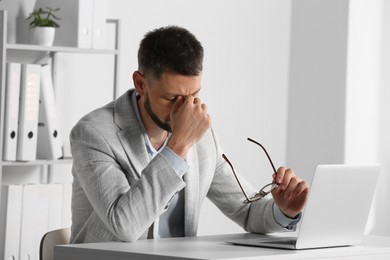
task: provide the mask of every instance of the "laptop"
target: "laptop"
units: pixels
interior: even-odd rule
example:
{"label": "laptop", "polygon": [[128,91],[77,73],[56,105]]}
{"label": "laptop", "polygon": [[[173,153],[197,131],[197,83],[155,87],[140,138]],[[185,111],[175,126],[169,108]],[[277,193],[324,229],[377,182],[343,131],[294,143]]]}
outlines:
{"label": "laptop", "polygon": [[380,165],[320,165],[316,167],[310,188],[308,200],[303,213],[299,228],[294,237],[272,236],[260,236],[257,238],[249,238],[227,241],[225,241],[232,244],[289,249],[304,249],[330,247],[357,245],[362,241],[378,178],[380,171]]}

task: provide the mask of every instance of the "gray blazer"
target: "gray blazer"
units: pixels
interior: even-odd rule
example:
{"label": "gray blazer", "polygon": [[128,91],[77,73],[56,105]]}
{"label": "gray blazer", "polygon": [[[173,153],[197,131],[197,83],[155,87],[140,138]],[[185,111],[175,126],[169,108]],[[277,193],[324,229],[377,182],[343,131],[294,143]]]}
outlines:
{"label": "gray blazer", "polygon": [[[249,232],[263,233],[286,230],[275,221],[272,208],[273,200],[261,200],[251,205],[243,203],[244,197],[227,163],[223,160],[221,148],[213,130],[209,129],[199,142],[190,150],[186,159],[191,168],[181,179],[175,172],[161,153],[151,160],[146,150],[145,141],[131,104],[131,96],[135,90],[130,90],[114,101],[84,116],[72,129],[70,137],[73,160],[73,178],[71,243],[109,241],[132,241],[156,237],[159,217],[165,210],[173,195],[184,188],[185,200],[184,210],[185,236],[196,236],[201,206],[207,196],[224,214]],[[250,194],[257,191],[244,181],[244,186]]]}

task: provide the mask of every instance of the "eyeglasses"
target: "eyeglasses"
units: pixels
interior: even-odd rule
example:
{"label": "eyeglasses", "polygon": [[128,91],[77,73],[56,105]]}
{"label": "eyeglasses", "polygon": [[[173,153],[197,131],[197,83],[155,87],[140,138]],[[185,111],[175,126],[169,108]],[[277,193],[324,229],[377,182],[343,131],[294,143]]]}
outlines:
{"label": "eyeglasses", "polygon": [[[243,188],[241,183],[236,173],[232,164],[226,156],[225,154],[222,154],[223,159],[228,163],[231,168],[234,175],[246,199],[243,203],[251,203],[259,200],[266,196],[270,193],[276,188],[278,187],[277,183],[274,181],[266,185],[262,188],[261,187],[260,191],[250,198],[249,198],[247,194]],[[252,142],[260,146],[263,150],[267,156],[270,163],[275,174],[277,172],[275,167],[268,153],[264,147],[259,143],[251,138],[247,138],[247,140]]]}

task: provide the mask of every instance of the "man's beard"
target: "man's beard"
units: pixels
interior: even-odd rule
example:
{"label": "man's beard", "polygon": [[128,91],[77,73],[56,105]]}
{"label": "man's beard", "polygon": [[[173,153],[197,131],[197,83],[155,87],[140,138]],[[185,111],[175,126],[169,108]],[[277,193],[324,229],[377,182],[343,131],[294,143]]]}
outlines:
{"label": "man's beard", "polygon": [[153,113],[153,112],[150,105],[150,101],[148,96],[147,94],[145,102],[144,107],[146,111],[151,118],[152,120],[157,126],[166,131],[171,132],[171,128],[169,124],[166,122],[161,121],[155,113]]}

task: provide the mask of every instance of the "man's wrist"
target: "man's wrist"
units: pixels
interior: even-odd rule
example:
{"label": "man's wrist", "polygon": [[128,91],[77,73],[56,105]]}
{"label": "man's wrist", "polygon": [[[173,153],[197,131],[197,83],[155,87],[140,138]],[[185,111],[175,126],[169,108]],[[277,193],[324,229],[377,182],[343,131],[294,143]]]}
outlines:
{"label": "man's wrist", "polygon": [[273,211],[275,219],[281,226],[286,227],[287,227],[295,225],[300,221],[301,217],[302,214],[300,213],[293,218],[291,218],[283,213],[278,206],[274,203],[273,204]]}
{"label": "man's wrist", "polygon": [[168,147],[179,156],[183,159],[185,159],[187,155],[189,148],[189,147],[181,142],[177,142],[176,139],[175,139],[171,137],[168,141],[167,146]]}
{"label": "man's wrist", "polygon": [[177,174],[181,177],[188,171],[189,167],[188,163],[184,160],[168,147],[166,147],[161,151],[161,155],[163,155],[169,162]]}

